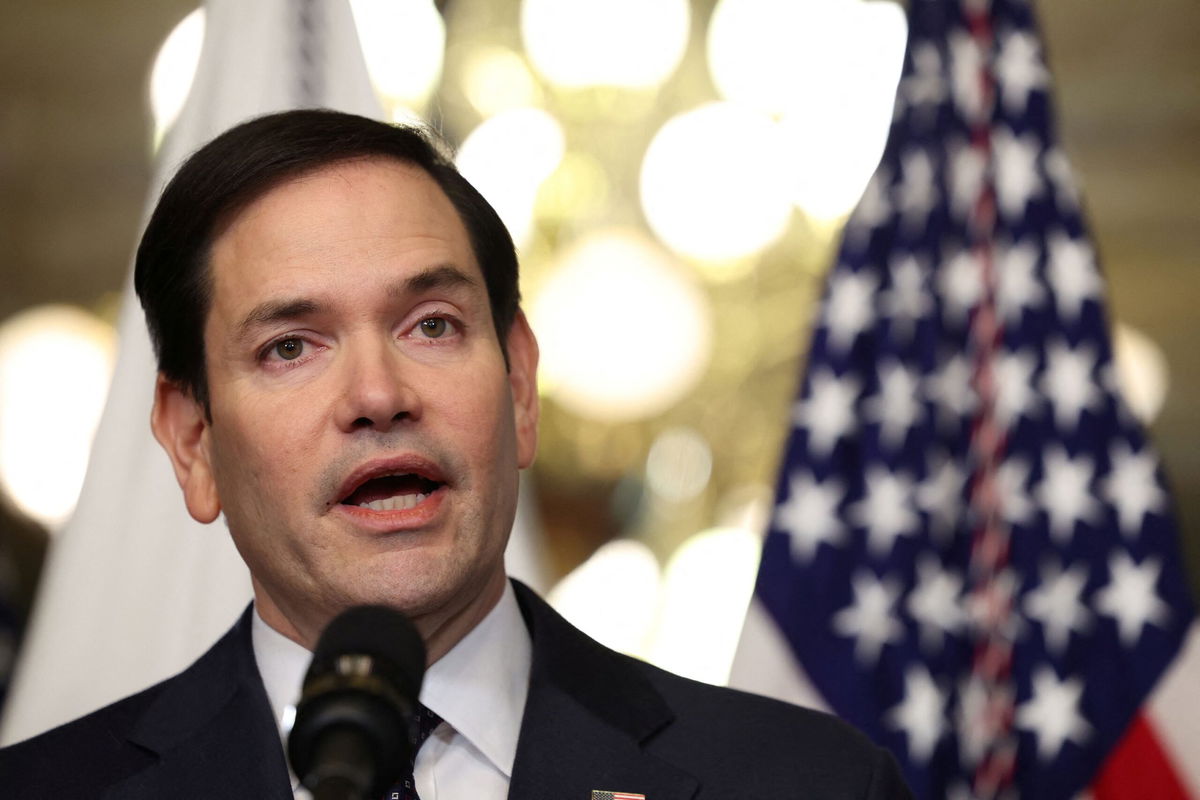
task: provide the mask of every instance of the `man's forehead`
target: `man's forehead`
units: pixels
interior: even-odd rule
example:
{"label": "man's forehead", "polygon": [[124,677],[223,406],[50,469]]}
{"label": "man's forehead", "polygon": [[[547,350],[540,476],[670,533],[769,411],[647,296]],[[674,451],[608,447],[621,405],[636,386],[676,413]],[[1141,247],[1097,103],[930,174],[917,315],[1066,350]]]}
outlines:
{"label": "man's forehead", "polygon": [[291,209],[316,203],[322,208],[335,208],[351,201],[362,192],[364,186],[390,186],[397,200],[409,195],[422,199],[421,207],[428,208],[430,200],[439,211],[450,210],[461,225],[462,221],[448,196],[433,175],[417,164],[389,156],[360,156],[307,167],[295,173],[284,175],[247,195],[234,199],[217,217],[209,240],[214,243],[220,241],[231,228],[243,226],[266,213],[280,207]]}
{"label": "man's forehead", "polygon": [[277,257],[282,265],[312,256],[317,267],[325,253],[330,259],[345,255],[346,243],[356,239],[364,255],[376,250],[446,251],[441,260],[462,262],[461,267],[477,266],[470,236],[457,209],[433,177],[418,166],[386,157],[333,163],[283,181],[229,212],[215,229],[209,253],[209,265],[239,273],[246,264]]}

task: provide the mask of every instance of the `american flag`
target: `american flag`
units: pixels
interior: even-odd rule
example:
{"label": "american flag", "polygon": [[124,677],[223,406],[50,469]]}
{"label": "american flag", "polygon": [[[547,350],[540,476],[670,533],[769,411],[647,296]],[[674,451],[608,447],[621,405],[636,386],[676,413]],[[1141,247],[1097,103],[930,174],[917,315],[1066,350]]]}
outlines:
{"label": "american flag", "polygon": [[1019,0],[910,0],[908,44],[890,137],[881,164],[850,221],[825,290],[783,465],[755,593],[828,706],[895,753],[914,792],[921,798],[1072,798],[1095,783],[1185,639],[1193,614],[1158,460],[1117,393],[1100,276],[1065,155],[1054,139],[1049,76],[1030,7]]}
{"label": "american flag", "polygon": [[646,800],[645,794],[637,794],[621,792],[615,792],[599,790],[593,790],[591,793],[591,800]]}

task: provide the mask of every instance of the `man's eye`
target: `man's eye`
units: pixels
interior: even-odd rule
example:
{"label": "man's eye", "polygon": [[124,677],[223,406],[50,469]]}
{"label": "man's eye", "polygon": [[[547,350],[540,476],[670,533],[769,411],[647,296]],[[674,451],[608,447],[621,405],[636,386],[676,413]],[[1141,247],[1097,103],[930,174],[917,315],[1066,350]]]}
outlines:
{"label": "man's eye", "polygon": [[446,333],[449,327],[448,321],[442,317],[431,317],[422,320],[419,324],[420,331],[428,338],[440,338]]}
{"label": "man's eye", "polygon": [[303,350],[303,340],[296,338],[291,338],[278,341],[273,348],[275,353],[281,358],[285,360],[294,360],[302,354]]}

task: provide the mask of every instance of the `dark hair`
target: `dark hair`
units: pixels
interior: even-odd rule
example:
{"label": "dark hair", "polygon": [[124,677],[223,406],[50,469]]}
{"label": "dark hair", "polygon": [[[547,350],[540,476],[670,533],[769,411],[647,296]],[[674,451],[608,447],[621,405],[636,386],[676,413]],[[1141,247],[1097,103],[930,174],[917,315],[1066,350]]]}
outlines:
{"label": "dark hair", "polygon": [[208,409],[203,329],[211,302],[210,251],[217,227],[223,219],[286,180],[332,164],[361,158],[386,157],[419,167],[431,176],[451,201],[467,230],[488,291],[493,322],[503,351],[519,302],[517,255],[510,235],[494,209],[456,169],[443,146],[423,130],[334,111],[309,109],[260,116],[224,132],[188,158],[165,188],[148,223],[137,252],[134,285],[146,316],[160,371]]}

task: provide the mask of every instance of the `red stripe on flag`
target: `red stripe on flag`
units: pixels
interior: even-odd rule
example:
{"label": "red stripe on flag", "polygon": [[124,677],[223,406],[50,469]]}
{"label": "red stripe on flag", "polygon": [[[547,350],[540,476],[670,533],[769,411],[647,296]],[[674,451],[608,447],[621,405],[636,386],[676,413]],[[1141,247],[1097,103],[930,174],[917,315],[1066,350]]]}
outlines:
{"label": "red stripe on flag", "polygon": [[1162,747],[1152,726],[1143,714],[1139,714],[1133,721],[1123,738],[1110,755],[1092,787],[1094,800],[1128,800],[1132,798],[1154,798],[1158,800],[1193,800],[1180,780],[1169,757]]}

